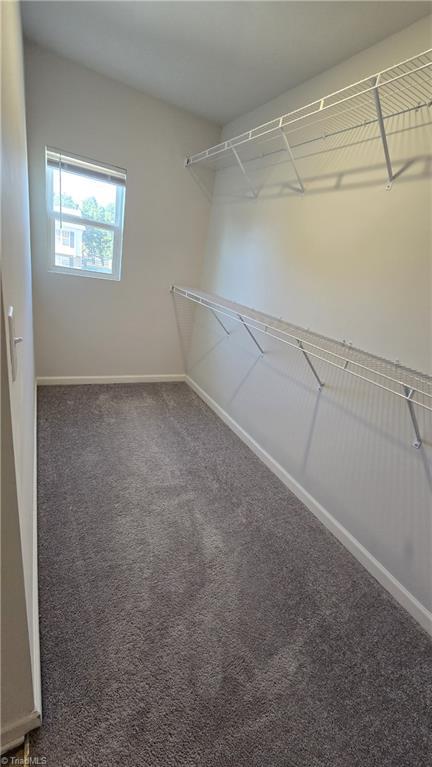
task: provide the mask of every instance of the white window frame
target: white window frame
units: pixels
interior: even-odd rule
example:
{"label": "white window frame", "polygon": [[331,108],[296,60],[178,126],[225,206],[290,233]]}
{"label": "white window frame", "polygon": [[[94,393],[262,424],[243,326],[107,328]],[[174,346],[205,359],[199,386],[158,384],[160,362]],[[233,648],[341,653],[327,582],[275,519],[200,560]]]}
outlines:
{"label": "white window frame", "polygon": [[[46,180],[46,197],[48,220],[48,241],[49,259],[48,270],[51,272],[75,276],[118,281],[121,279],[121,270],[126,186],[126,171],[79,156],[46,147],[45,156]],[[108,177],[110,172],[121,173],[124,177],[123,183],[116,186],[115,220],[114,224],[100,222],[77,215],[73,215],[53,210],[54,195],[53,166],[48,164],[48,153],[54,153],[71,162],[76,161],[79,169],[79,164],[90,165]],[[113,232],[113,248],[112,269],[111,273],[102,272],[80,268],[60,266],[55,263],[55,237],[56,223],[59,219],[64,223],[78,224]]]}

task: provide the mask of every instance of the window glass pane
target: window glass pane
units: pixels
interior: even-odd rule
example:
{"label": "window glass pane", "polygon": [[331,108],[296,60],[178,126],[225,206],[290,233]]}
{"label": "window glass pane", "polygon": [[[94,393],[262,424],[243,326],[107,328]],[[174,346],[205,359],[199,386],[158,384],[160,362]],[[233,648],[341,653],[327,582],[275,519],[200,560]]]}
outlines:
{"label": "window glass pane", "polygon": [[53,208],[55,212],[60,212],[60,187],[61,190],[62,213],[68,215],[78,215],[98,222],[115,224],[116,192],[117,188],[115,184],[73,173],[62,169],[60,178],[60,170],[53,167]]}
{"label": "window glass pane", "polygon": [[[85,273],[108,277],[116,280],[120,279],[123,231],[123,222],[125,199],[126,171],[105,166],[99,163],[65,154],[46,148],[46,160],[48,211],[53,246],[51,252],[51,265],[54,269]],[[63,158],[63,165],[59,167],[60,158]]]}
{"label": "window glass pane", "polygon": [[100,273],[112,274],[114,236],[113,232],[94,226],[85,226],[78,223],[65,223],[60,227],[60,220],[55,221],[55,266]]}

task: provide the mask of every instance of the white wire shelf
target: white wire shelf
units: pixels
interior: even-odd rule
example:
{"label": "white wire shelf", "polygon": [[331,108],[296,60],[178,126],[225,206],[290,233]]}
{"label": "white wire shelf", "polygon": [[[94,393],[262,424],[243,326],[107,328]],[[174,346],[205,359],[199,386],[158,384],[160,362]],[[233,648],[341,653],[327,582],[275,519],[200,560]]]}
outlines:
{"label": "white wire shelf", "polygon": [[303,354],[320,391],[325,384],[315,366],[315,360],[319,360],[341,371],[364,381],[405,401],[408,407],[415,435],[414,447],[421,448],[422,441],[415,410],[416,406],[432,413],[432,377],[409,369],[335,340],[326,337],[254,309],[199,290],[172,285],[171,290],[173,296],[179,296],[210,311],[218,322],[226,334],[231,335],[223,319],[241,323],[262,355],[266,351],[254,335],[257,333],[283,343]]}
{"label": "white wire shelf", "polygon": [[300,193],[305,191],[296,163],[302,154],[303,148],[316,141],[326,141],[347,132],[374,126],[382,141],[388,180],[388,189],[397,175],[393,171],[387,140],[386,128],[392,119],[407,114],[429,111],[432,105],[432,48],[413,57],[328,95],[305,106],[285,114],[198,153],[188,156],[185,160],[186,167],[200,164],[217,170],[236,163],[250,184],[253,195],[257,197],[257,191],[248,176],[245,166],[248,162],[282,151],[287,151],[296,173]]}

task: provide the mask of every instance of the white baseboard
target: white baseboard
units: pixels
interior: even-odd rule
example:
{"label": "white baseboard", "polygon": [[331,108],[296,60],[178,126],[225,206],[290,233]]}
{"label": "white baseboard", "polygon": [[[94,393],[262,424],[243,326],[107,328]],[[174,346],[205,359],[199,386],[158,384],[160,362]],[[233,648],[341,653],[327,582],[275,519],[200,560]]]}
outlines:
{"label": "white baseboard", "polygon": [[181,373],[174,373],[170,374],[154,374],[132,375],[93,376],[51,377],[37,377],[37,385],[65,385],[100,384],[125,383],[144,383],[167,382],[176,382],[185,381],[185,374]]}
{"label": "white baseboard", "polygon": [[4,753],[19,745],[23,740],[26,734],[32,730],[40,726],[40,718],[38,712],[34,711],[27,715],[8,724],[1,729],[1,753]]}
{"label": "white baseboard", "polygon": [[185,380],[190,387],[232,430],[260,459],[304,504],[371,574],[412,616],[428,633],[432,636],[432,614],[345,528],[312,496],[265,450],[214,400],[192,379],[186,375]]}

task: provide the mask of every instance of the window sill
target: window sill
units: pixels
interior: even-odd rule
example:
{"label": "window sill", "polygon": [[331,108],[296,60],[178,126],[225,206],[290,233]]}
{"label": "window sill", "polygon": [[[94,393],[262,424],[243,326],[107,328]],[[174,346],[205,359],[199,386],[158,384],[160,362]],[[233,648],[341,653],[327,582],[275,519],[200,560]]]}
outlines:
{"label": "window sill", "polygon": [[62,275],[86,278],[98,279],[119,282],[121,278],[121,275],[109,274],[101,272],[71,268],[62,267],[50,266],[48,270],[50,273]]}

